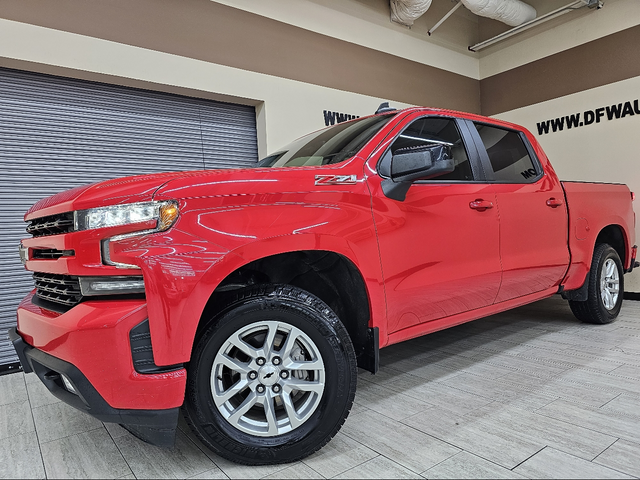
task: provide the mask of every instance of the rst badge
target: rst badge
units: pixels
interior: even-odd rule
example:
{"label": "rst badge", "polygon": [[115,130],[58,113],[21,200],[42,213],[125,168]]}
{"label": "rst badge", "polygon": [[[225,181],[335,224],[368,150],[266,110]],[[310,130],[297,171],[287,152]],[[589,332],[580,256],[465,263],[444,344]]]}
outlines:
{"label": "rst badge", "polygon": [[19,248],[19,253],[20,259],[23,265],[28,261],[29,257],[29,251],[28,247],[24,247],[22,243],[20,243]]}
{"label": "rst badge", "polygon": [[326,185],[349,185],[357,183],[357,175],[315,175],[315,185],[319,186]]}

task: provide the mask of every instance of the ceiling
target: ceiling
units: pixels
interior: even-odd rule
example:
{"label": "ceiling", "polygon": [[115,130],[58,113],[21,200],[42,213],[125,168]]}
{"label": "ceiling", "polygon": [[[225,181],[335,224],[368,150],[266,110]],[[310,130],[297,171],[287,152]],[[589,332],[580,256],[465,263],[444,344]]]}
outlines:
{"label": "ceiling", "polygon": [[[571,18],[591,13],[590,9],[584,8],[571,12],[490,47],[480,53],[469,52],[467,47],[493,37],[512,28],[502,23],[488,18],[476,16],[464,7],[458,8],[454,14],[449,18],[430,36],[426,33],[456,4],[456,0],[433,0],[431,7],[423,16],[417,19],[411,28],[394,23],[391,28],[403,29],[410,35],[468,55],[480,57],[533,36],[543,31],[560,26]],[[354,0],[347,2],[340,0],[310,0],[323,5],[359,17],[386,27],[390,27],[390,17],[389,0]],[[571,3],[572,0],[524,0],[535,8],[539,16]],[[620,0],[604,0],[604,2],[609,4]]]}

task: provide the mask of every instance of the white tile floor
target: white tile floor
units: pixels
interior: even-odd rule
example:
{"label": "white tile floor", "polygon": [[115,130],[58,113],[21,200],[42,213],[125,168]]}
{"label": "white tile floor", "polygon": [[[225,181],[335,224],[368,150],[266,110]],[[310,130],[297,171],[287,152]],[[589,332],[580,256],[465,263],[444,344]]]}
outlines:
{"label": "white tile floor", "polygon": [[381,370],[376,376],[360,372],[355,408],[341,431],[323,450],[296,464],[261,467],[238,466],[214,455],[196,440],[182,421],[174,449],[157,449],[138,440],[116,425],[104,424],[57,401],[34,376],[20,373],[0,377],[0,478],[252,478],[640,478],[640,302],[626,301],[618,322],[604,326],[583,325],[574,319],[564,301],[557,297],[381,350]]}

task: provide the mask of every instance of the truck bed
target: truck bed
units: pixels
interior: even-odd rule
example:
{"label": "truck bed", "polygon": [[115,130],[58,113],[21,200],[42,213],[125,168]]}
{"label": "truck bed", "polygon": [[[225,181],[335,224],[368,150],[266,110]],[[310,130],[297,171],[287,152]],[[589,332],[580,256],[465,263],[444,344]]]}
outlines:
{"label": "truck bed", "polygon": [[[591,258],[598,233],[608,225],[617,225],[621,230],[617,234],[614,229],[609,229],[611,235],[619,234],[631,241],[625,245],[625,252],[618,252],[623,262],[625,270],[629,268],[631,258],[630,251],[635,242],[635,215],[632,208],[631,193],[628,187],[623,184],[561,181],[564,191],[568,209],[569,223],[568,242],[571,255],[571,264],[564,282],[565,290],[571,290],[581,287],[590,268]],[[625,231],[628,237],[624,235]]]}

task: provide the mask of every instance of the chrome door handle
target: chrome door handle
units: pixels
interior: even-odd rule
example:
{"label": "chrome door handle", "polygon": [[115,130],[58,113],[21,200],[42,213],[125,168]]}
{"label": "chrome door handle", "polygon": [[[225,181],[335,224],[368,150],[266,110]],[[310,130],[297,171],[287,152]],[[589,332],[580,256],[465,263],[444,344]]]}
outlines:
{"label": "chrome door handle", "polygon": [[556,208],[562,205],[563,204],[562,200],[551,197],[553,198],[549,198],[546,202],[546,205],[552,208]]}
{"label": "chrome door handle", "polygon": [[469,203],[470,208],[481,212],[491,208],[493,208],[493,203],[489,201],[486,201],[482,199],[476,199],[476,200]]}

